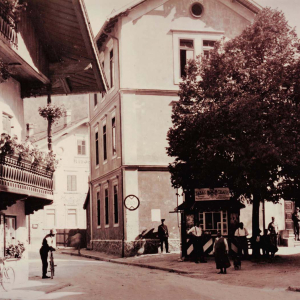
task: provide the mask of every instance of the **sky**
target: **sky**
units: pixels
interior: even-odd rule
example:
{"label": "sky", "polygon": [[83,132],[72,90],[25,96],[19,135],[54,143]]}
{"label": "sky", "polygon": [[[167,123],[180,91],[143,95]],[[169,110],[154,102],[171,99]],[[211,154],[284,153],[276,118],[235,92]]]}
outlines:
{"label": "sky", "polygon": [[[106,19],[114,9],[117,10],[122,7],[134,1],[131,0],[85,0],[85,2],[92,27],[94,35],[95,36],[99,31]],[[296,27],[296,32],[300,38],[300,0],[254,0],[259,4],[264,7],[276,8],[283,11],[288,22],[291,27]]]}

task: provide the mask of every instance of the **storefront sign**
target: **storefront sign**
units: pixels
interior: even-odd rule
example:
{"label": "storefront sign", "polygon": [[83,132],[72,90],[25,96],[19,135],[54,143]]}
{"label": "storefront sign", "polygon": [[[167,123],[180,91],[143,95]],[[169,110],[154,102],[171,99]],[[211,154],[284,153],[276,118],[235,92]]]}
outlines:
{"label": "storefront sign", "polygon": [[203,188],[201,189],[195,189],[195,201],[200,201],[219,200],[230,200],[230,195],[229,188],[217,188],[211,189],[207,188]]}

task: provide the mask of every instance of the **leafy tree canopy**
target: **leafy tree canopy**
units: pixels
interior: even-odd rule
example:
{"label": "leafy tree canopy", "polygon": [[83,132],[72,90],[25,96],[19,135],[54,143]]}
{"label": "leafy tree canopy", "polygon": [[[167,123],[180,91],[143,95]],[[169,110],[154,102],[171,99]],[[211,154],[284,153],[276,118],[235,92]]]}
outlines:
{"label": "leafy tree canopy", "polygon": [[282,197],[286,199],[292,199],[299,189],[300,175],[300,62],[300,44],[294,30],[289,27],[283,13],[266,7],[257,16],[254,22],[250,25],[237,37],[228,41],[224,39],[217,43],[207,59],[200,57],[188,63],[186,77],[180,85],[180,99],[173,109],[172,120],[173,124],[168,133],[169,146],[167,150],[168,155],[176,158],[169,166],[173,187],[181,186],[188,190],[197,187],[213,187],[228,186],[236,199],[242,195],[255,202],[265,199],[276,202]]}

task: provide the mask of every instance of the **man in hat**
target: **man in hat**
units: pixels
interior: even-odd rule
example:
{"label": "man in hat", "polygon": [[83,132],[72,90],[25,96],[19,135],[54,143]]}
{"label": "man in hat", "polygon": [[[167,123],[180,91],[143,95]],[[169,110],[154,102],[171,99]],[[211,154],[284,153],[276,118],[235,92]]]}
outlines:
{"label": "man in hat", "polygon": [[48,259],[48,252],[51,251],[55,251],[55,248],[53,248],[53,238],[55,235],[53,230],[51,229],[49,234],[47,234],[44,238],[42,242],[42,246],[40,249],[40,254],[42,262],[42,278],[45,279],[50,278],[48,275],[47,277]]}
{"label": "man in hat", "polygon": [[165,219],[161,219],[161,224],[158,228],[158,236],[160,240],[161,246],[161,252],[163,252],[163,243],[165,243],[166,254],[167,253],[171,253],[168,250],[168,236],[169,238],[168,230],[167,226],[164,223]]}
{"label": "man in hat", "polygon": [[295,240],[298,240],[299,242],[299,229],[300,215],[299,208],[298,206],[292,216],[292,218],[294,225],[294,230]]}

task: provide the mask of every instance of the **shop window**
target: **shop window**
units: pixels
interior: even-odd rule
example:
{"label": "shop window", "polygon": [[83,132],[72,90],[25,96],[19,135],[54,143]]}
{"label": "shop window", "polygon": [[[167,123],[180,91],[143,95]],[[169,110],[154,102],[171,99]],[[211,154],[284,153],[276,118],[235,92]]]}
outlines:
{"label": "shop window", "polygon": [[78,140],[77,143],[77,154],[80,155],[86,155],[86,141],[84,140]]}
{"label": "shop window", "polygon": [[105,224],[108,225],[109,225],[109,199],[108,194],[108,190],[106,187],[105,192]]}
{"label": "shop window", "polygon": [[114,185],[113,189],[114,191],[114,223],[117,224],[119,223],[118,212],[118,189],[117,185]]}
{"label": "shop window", "polygon": [[186,72],[185,68],[187,63],[189,59],[194,59],[194,44],[193,40],[181,39],[180,40],[180,75],[181,77],[185,77],[186,76]]}
{"label": "shop window", "polygon": [[227,235],[228,233],[228,223],[227,212],[225,211],[219,211],[217,212],[207,212],[199,213],[199,222],[202,227],[205,231],[209,231],[211,234],[216,235],[219,230],[223,235]]}
{"label": "shop window", "polygon": [[77,191],[77,176],[75,175],[67,175],[67,191]]}
{"label": "shop window", "polygon": [[46,228],[53,228],[57,225],[56,224],[55,209],[46,209]]}
{"label": "shop window", "polygon": [[12,244],[14,245],[16,241],[16,217],[14,216],[5,216],[5,247],[6,247]]}
{"label": "shop window", "polygon": [[2,123],[3,133],[5,133],[9,135],[11,135],[12,119],[12,117],[4,113],[2,115]]}
{"label": "shop window", "polygon": [[77,210],[75,209],[68,209],[67,212],[67,220],[68,228],[77,228]]}
{"label": "shop window", "polygon": [[97,226],[100,226],[101,224],[101,217],[100,202],[100,192],[97,192]]}

